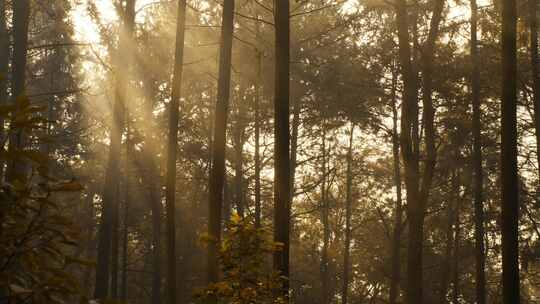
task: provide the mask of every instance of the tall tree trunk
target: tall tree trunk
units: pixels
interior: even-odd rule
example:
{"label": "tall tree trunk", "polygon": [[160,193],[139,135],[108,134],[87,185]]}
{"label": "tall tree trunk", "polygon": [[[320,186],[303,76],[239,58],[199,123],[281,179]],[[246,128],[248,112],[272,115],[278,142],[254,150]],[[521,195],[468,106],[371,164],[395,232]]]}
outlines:
{"label": "tall tree trunk", "polygon": [[186,0],[179,0],[177,12],[176,46],[175,55],[175,62],[173,74],[173,82],[171,96],[171,101],[169,111],[169,128],[167,154],[166,198],[167,234],[167,303],[172,304],[176,304],[177,300],[177,294],[176,290],[177,284],[176,275],[177,271],[176,254],[177,250],[176,245],[176,221],[175,216],[176,210],[175,206],[176,184],[176,171],[178,132],[179,114],[179,102],[181,94],[181,87],[183,67],[184,37],[185,32],[186,4]]}
{"label": "tall tree trunk", "polygon": [[[161,239],[162,215],[162,206],[160,194],[157,187],[150,183],[150,198],[152,217],[152,264],[153,268],[152,275],[152,304],[161,304],[161,277],[162,279],[161,270],[161,254],[162,250]],[[155,170],[151,170],[150,181],[154,181],[158,179],[159,175]]]}
{"label": "tall tree trunk", "polygon": [[[12,98],[15,103],[23,97],[25,93],[27,57],[28,37],[28,29],[30,10],[30,0],[18,0],[13,2],[13,41],[14,39],[12,66]],[[18,160],[13,160],[9,165],[6,173],[7,181],[14,181],[15,179],[26,180],[27,170],[25,165]],[[12,153],[24,148],[27,136],[22,129],[14,130],[10,133],[9,150]]]}
{"label": "tall tree trunk", "polygon": [[120,299],[126,303],[127,298],[127,270],[128,264],[129,220],[130,194],[130,178],[131,174],[130,170],[131,166],[130,165],[132,161],[133,147],[131,140],[131,129],[130,106],[128,101],[126,101],[125,118],[126,116],[126,138],[125,157],[124,164],[125,168],[124,179],[124,207],[123,220],[122,243],[122,265],[121,276]]}
{"label": "tall tree trunk", "polygon": [[[145,143],[142,150],[142,160],[140,170],[140,177],[146,189],[147,199],[151,212],[152,234],[152,244],[150,248],[152,261],[152,272],[151,299],[152,303],[161,303],[162,290],[161,286],[162,278],[161,274],[162,260],[162,247],[161,243],[162,239],[162,216],[163,210],[160,180],[160,174],[159,161],[156,156],[158,154],[156,148],[160,145],[157,141],[157,135],[154,129],[151,124],[144,126],[146,134],[145,139]],[[156,93],[156,89],[150,79],[145,79],[144,83],[148,86],[144,93],[146,99],[143,108],[142,114],[146,122],[152,122],[153,118],[154,97]]]}
{"label": "tall tree trunk", "polygon": [[235,161],[234,194],[234,202],[236,207],[236,211],[239,216],[243,218],[244,214],[245,203],[243,189],[242,185],[243,181],[243,154],[244,136],[245,128],[243,120],[244,120],[244,111],[243,106],[241,98],[238,103],[238,115],[236,124],[234,132],[234,136],[233,140],[234,144]]}
{"label": "tall tree trunk", "polygon": [[[7,5],[6,0],[0,0],[0,105],[4,105],[8,100],[8,78],[9,60],[10,56],[9,51],[9,34],[7,26]],[[4,143],[5,136],[4,131],[4,119],[0,117],[0,143]],[[4,169],[4,162],[0,162],[0,179],[4,178],[3,177]],[[3,145],[1,148],[4,149]]]}
{"label": "tall tree trunk", "polygon": [[452,178],[452,181],[454,188],[453,192],[455,196],[454,232],[453,258],[452,277],[452,303],[458,303],[459,295],[459,280],[460,248],[460,233],[461,235],[460,216],[461,199],[460,190],[460,184],[459,171],[455,170],[457,171]]}
{"label": "tall tree trunk", "polygon": [[[451,263],[453,243],[453,237],[454,211],[453,201],[450,199],[448,199],[446,209],[447,214],[446,225],[445,246],[444,259],[442,262],[441,276],[441,280],[439,288],[439,303],[443,304],[447,303],[447,295],[449,283],[451,267]],[[452,193],[449,194],[452,195]]]}
{"label": "tall tree trunk", "polygon": [[120,242],[119,236],[120,204],[120,183],[117,184],[116,195],[117,201],[114,206],[113,214],[112,227],[111,252],[111,287],[110,285],[112,299],[118,299],[118,278],[119,264]]}
{"label": "tall tree trunk", "polygon": [[222,227],[222,232],[226,231],[227,227],[227,225],[229,222],[231,218],[232,206],[233,194],[230,188],[231,188],[227,174],[227,173],[226,171],[224,176],[223,193],[223,206]]}
{"label": "tall tree trunk", "polygon": [[519,194],[517,163],[517,63],[516,54],[517,6],[515,0],[504,0],[502,4],[502,87],[501,122],[501,177],[502,219],[501,223],[502,235],[502,262],[503,304],[520,304],[520,286],[518,256],[518,221],[519,205],[518,192]]}
{"label": "tall tree trunk", "polygon": [[343,271],[343,276],[342,299],[342,304],[347,304],[348,302],[349,279],[350,255],[351,233],[352,204],[352,153],[353,147],[354,129],[355,125],[351,123],[351,127],[349,141],[349,146],[347,156],[346,191],[346,209],[345,238],[344,254]]}
{"label": "tall tree trunk", "polygon": [[298,136],[300,123],[300,119],[301,101],[299,97],[295,97],[293,101],[293,116],[291,129],[290,164],[290,190],[291,194],[290,197],[291,203],[294,198],[295,189],[294,184],[295,186],[295,175],[297,160]]}
{"label": "tall tree trunk", "polygon": [[125,71],[129,66],[129,51],[131,48],[130,43],[132,36],[134,26],[135,4],[135,0],[128,0],[126,3],[124,18],[120,33],[120,42],[118,48],[118,52],[128,52],[122,56],[117,55],[115,59],[117,63],[115,77],[116,77],[115,98],[113,106],[113,112],[108,160],[103,195],[103,208],[99,230],[98,252],[96,274],[96,281],[94,295],[95,299],[105,299],[109,294],[109,281],[110,269],[109,265],[111,256],[111,244],[113,229],[114,207],[118,202],[117,191],[120,172],[119,166],[121,139],[124,126],[124,105],[127,88],[127,76]]}
{"label": "tall tree trunk", "polygon": [[132,151],[130,122],[129,109],[126,109],[126,157],[125,164],[124,191],[124,209],[123,224],[122,247],[122,265],[121,278],[120,299],[125,302],[127,299],[127,275],[128,259],[129,215],[129,208],[131,203],[130,198],[130,166]]}
{"label": "tall tree trunk", "polygon": [[[405,168],[405,182],[407,193],[407,211],[409,222],[408,253],[407,264],[407,290],[406,295],[408,304],[421,304],[423,300],[422,290],[423,280],[422,254],[423,250],[423,227],[425,207],[434,173],[436,158],[435,142],[434,111],[432,99],[432,85],[433,55],[443,8],[445,0],[435,0],[428,36],[424,46],[421,65],[422,69],[423,91],[423,121],[425,132],[426,159],[421,179],[419,160],[418,115],[418,84],[417,75],[412,66],[409,36],[406,0],[398,0],[396,7],[396,19],[398,30],[399,58],[402,70],[404,86],[401,121],[401,145]],[[419,186],[419,180],[423,182]]]}
{"label": "tall tree trunk", "polygon": [[325,124],[323,123],[321,150],[322,156],[322,170],[321,193],[321,218],[323,225],[323,245],[321,255],[321,274],[322,296],[322,303],[327,304],[329,300],[329,273],[328,269],[329,265],[328,257],[329,235],[329,205],[327,193],[328,190],[327,185],[327,163],[326,138]]}
{"label": "tall tree trunk", "polygon": [[217,251],[221,238],[221,216],[223,201],[223,188],[225,173],[225,154],[226,138],[227,120],[230,90],[230,85],[232,42],[234,19],[234,0],[225,0],[223,7],[220,54],[219,71],[218,91],[215,115],[212,163],[209,185],[209,236],[213,239],[208,245],[208,271],[207,276],[209,282],[217,282],[219,273]]}
{"label": "tall tree trunk", "polygon": [[[9,46],[9,33],[7,27],[7,5],[6,0],[0,0],[0,105],[5,105],[8,101],[8,80],[10,51]],[[4,119],[0,117],[0,143],[2,143],[0,150],[3,151],[5,147],[4,146],[6,136],[4,128]],[[0,182],[6,178],[5,174],[5,167],[6,163],[4,161],[0,161]],[[3,222],[4,216],[4,208],[0,208],[0,222]],[[0,224],[0,235],[2,235],[2,228]]]}
{"label": "tall tree trunk", "polygon": [[540,75],[538,43],[538,26],[537,15],[538,7],[537,0],[528,0],[529,7],[530,37],[530,54],[533,89],[534,122],[535,126],[537,157],[538,175],[540,179],[540,79]]}
{"label": "tall tree trunk", "polygon": [[485,287],[486,283],[485,272],[484,223],[483,192],[482,146],[481,135],[481,102],[480,81],[477,34],[478,11],[476,0],[471,0],[471,53],[472,73],[471,77],[472,105],[472,112],[473,154],[472,158],[474,175],[473,188],[474,186],[474,217],[475,257],[475,296],[477,304],[486,304],[486,292]]}
{"label": "tall tree trunk", "polygon": [[[255,97],[255,110],[254,108],[255,115],[254,119],[255,147],[255,153],[254,157],[255,165],[255,226],[259,229],[261,226],[261,178],[260,174],[261,170],[260,151],[260,131],[261,127],[260,116],[260,104],[262,97],[262,84],[262,52],[259,50],[257,50],[257,79]],[[257,24],[257,36],[259,33],[259,27]]]}
{"label": "tall tree trunk", "polygon": [[401,277],[401,242],[403,210],[402,209],[401,176],[400,161],[399,155],[400,151],[399,146],[398,119],[397,104],[396,96],[397,76],[394,71],[392,74],[392,105],[393,125],[392,136],[393,152],[394,174],[394,182],[396,189],[396,203],[395,208],[392,247],[392,260],[391,264],[392,270],[391,282],[389,294],[389,304],[396,304],[399,296],[399,289]]}
{"label": "tall tree trunk", "polygon": [[419,189],[418,180],[420,176],[419,172],[418,155],[415,153],[414,142],[415,125],[418,124],[417,110],[418,104],[417,86],[418,86],[416,74],[412,67],[407,6],[406,0],[398,0],[396,4],[396,20],[398,32],[399,58],[403,82],[403,99],[401,113],[401,123],[400,138],[401,152],[404,162],[406,195],[407,203],[407,211],[409,222],[409,230],[407,264],[406,304],[422,304],[422,240],[423,228],[422,213],[419,197]]}
{"label": "tall tree trunk", "polygon": [[288,294],[289,290],[289,249],[290,245],[289,241],[290,215],[290,161],[289,146],[290,142],[289,125],[289,91],[290,87],[289,80],[290,70],[289,66],[290,62],[290,22],[289,18],[290,12],[289,0],[276,0],[274,5],[275,31],[275,75],[274,116],[275,126],[274,128],[275,140],[274,196],[274,241],[284,244],[282,250],[274,253],[273,265],[273,269],[288,279],[283,281],[282,287],[279,294],[287,304],[289,300]]}
{"label": "tall tree trunk", "polygon": [[[87,260],[93,260],[95,257],[95,242],[96,240],[94,236],[94,220],[95,216],[94,201],[95,190],[90,186],[87,191],[87,195],[86,206],[87,210],[86,215],[86,245],[86,251],[85,256]],[[85,272],[83,278],[84,295],[90,298],[91,274],[92,272],[90,267],[86,267]]]}

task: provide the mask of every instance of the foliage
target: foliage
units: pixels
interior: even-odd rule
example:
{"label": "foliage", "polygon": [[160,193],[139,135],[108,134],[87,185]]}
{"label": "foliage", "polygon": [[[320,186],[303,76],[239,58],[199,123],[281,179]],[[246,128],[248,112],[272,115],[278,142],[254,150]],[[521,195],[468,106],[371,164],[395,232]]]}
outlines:
{"label": "foliage", "polygon": [[[79,232],[69,215],[54,198],[62,193],[82,190],[80,184],[74,181],[63,181],[55,179],[47,174],[48,155],[40,152],[26,149],[24,150],[0,151],[0,162],[10,164],[14,162],[25,164],[29,173],[29,179],[23,174],[11,181],[2,184],[0,190],[0,221],[2,225],[0,229],[0,299],[38,303],[64,303],[62,300],[79,292],[78,282],[67,267],[74,264],[91,266],[90,262],[80,259],[72,254],[77,244]],[[0,117],[11,123],[10,134],[21,131],[30,134],[40,126],[39,108],[31,106],[27,98],[20,98],[15,106],[1,106]]]}
{"label": "foliage", "polygon": [[227,231],[222,241],[219,256],[222,273],[222,280],[209,285],[205,288],[196,292],[195,297],[202,303],[219,303],[242,304],[262,304],[271,303],[276,304],[283,303],[283,299],[275,298],[275,293],[286,279],[268,269],[268,256],[282,248],[280,244],[272,241],[269,231],[263,228],[257,228],[247,220],[235,214],[227,225]]}

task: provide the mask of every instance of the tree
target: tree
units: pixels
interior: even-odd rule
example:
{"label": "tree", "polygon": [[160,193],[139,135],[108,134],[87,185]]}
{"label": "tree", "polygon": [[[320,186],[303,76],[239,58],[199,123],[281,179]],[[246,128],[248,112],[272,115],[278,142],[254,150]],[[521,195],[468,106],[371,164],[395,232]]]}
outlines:
{"label": "tree", "polygon": [[283,245],[282,250],[278,252],[274,253],[273,266],[275,271],[286,278],[279,293],[288,303],[289,281],[289,251],[290,201],[291,197],[290,192],[290,162],[289,145],[290,141],[289,137],[289,66],[290,56],[289,52],[290,40],[289,0],[277,0],[275,3],[275,73],[274,106],[274,133],[275,139],[274,158],[275,162],[274,175],[274,241]]}
{"label": "tree", "polygon": [[398,125],[398,115],[396,95],[397,77],[396,72],[392,71],[392,106],[392,140],[394,175],[394,181],[396,189],[396,200],[394,226],[392,237],[392,272],[391,283],[389,293],[389,300],[390,304],[396,304],[399,294],[399,286],[401,278],[401,241],[403,214],[402,205],[400,156]]}
{"label": "tree", "polygon": [[118,52],[127,52],[122,56],[118,55],[115,59],[117,63],[115,76],[116,80],[113,108],[113,112],[107,170],[105,178],[103,194],[103,208],[99,230],[98,251],[94,297],[98,299],[103,299],[107,297],[109,293],[109,283],[110,269],[109,265],[111,256],[111,243],[113,236],[113,220],[115,216],[115,211],[118,200],[117,192],[120,173],[120,152],[122,136],[124,125],[124,111],[125,95],[127,91],[127,77],[122,70],[128,67],[129,62],[126,58],[130,48],[130,40],[133,32],[135,11],[135,0],[128,0],[125,7],[120,34],[120,42],[118,48]]}
{"label": "tree", "polygon": [[481,139],[481,120],[480,77],[478,60],[477,22],[478,24],[478,10],[476,0],[470,0],[471,12],[471,32],[470,47],[472,68],[471,79],[471,89],[472,117],[473,149],[472,164],[474,172],[474,222],[475,228],[474,232],[475,240],[475,252],[476,274],[475,278],[476,286],[476,303],[481,304],[486,304],[486,294],[485,287],[486,281],[485,276],[484,219],[483,192],[482,144]]}
{"label": "tree", "polygon": [[179,109],[179,102],[181,91],[183,64],[184,42],[186,11],[186,0],[178,0],[176,40],[175,62],[173,74],[173,83],[171,95],[171,102],[169,106],[169,129],[167,161],[166,201],[167,223],[167,250],[168,260],[167,282],[168,304],[176,304],[176,271],[177,273],[176,261],[177,257],[176,252],[176,225],[175,216],[176,172],[177,151],[178,137]]}
{"label": "tree", "polygon": [[419,156],[420,150],[418,128],[418,82],[417,75],[412,66],[409,36],[409,24],[407,14],[407,4],[405,0],[399,0],[396,6],[396,19],[398,30],[399,58],[402,71],[404,88],[401,118],[401,147],[405,168],[405,182],[407,194],[407,211],[409,222],[408,253],[407,268],[407,286],[406,291],[407,303],[411,304],[422,303],[423,299],[422,293],[423,277],[422,273],[423,269],[422,265],[425,206],[428,199],[435,168],[436,157],[434,117],[435,111],[432,98],[433,83],[432,79],[435,44],[438,34],[439,25],[444,4],[444,0],[436,0],[433,4],[433,10],[428,35],[422,51],[421,67],[422,71],[423,107],[422,117],[425,128],[425,144],[427,153],[423,173],[420,172]]}
{"label": "tree", "polygon": [[540,117],[539,119],[540,111],[540,74],[538,42],[538,26],[537,15],[538,7],[537,0],[528,0],[529,7],[530,39],[530,57],[531,63],[532,83],[534,115],[534,123],[537,147],[536,145],[537,153],[537,163],[539,170],[539,179],[540,177],[540,153],[537,152],[540,151]]}
{"label": "tree", "polygon": [[[0,0],[0,105],[7,103],[8,99],[8,83],[7,78],[9,66],[9,37],[7,25],[7,5],[6,0]],[[0,142],[4,142],[4,122],[2,119],[0,122]],[[4,165],[3,161],[0,165],[0,176],[3,177],[4,169]]]}
{"label": "tree", "polygon": [[351,123],[349,142],[349,146],[347,154],[346,191],[346,209],[345,236],[344,258],[343,265],[343,277],[342,300],[343,304],[348,304],[349,279],[350,257],[351,232],[352,206],[352,183],[353,179],[352,170],[352,163],[353,159],[352,155],[354,135],[354,129],[355,125]]}
{"label": "tree", "polygon": [[517,102],[517,62],[516,39],[517,15],[516,0],[505,0],[502,4],[502,34],[501,38],[502,48],[502,79],[501,130],[501,192],[502,216],[501,220],[502,240],[502,272],[503,294],[503,304],[520,304],[520,286],[518,256],[518,248],[519,190],[517,160],[517,116],[516,112]]}
{"label": "tree", "polygon": [[[255,224],[256,228],[260,228],[261,224],[261,214],[262,210],[261,201],[261,175],[260,177],[261,169],[260,144],[261,126],[261,113],[262,85],[262,51],[257,50],[256,54],[257,58],[257,81],[255,87],[254,120],[254,131],[255,149],[254,153],[255,179]],[[260,30],[258,26],[256,30]]]}
{"label": "tree", "polygon": [[223,188],[225,176],[225,152],[227,121],[230,91],[231,61],[234,18],[234,0],[226,0],[223,5],[220,50],[218,88],[214,126],[214,137],[212,151],[212,161],[209,185],[209,216],[208,220],[209,236],[211,240],[208,245],[208,283],[216,282],[218,278],[218,257],[217,252],[221,234],[221,214],[223,202]]}
{"label": "tree", "polygon": [[[13,3],[13,38],[14,42],[13,49],[12,70],[11,93],[12,99],[15,104],[21,104],[25,97],[26,77],[28,42],[28,31],[30,11],[30,0],[22,0]],[[14,158],[8,165],[6,176],[6,181],[22,180],[26,180],[27,169],[24,163]],[[14,154],[25,147],[27,136],[22,128],[10,131],[9,151]],[[19,114],[16,111],[14,115]]]}

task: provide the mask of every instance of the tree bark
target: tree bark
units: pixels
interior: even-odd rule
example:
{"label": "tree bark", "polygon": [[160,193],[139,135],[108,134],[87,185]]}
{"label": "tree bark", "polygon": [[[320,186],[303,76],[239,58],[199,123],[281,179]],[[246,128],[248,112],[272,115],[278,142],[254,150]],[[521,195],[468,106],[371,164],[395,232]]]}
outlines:
{"label": "tree bark", "polygon": [[449,283],[451,267],[452,252],[453,246],[453,237],[454,211],[452,200],[448,199],[447,202],[447,211],[446,227],[444,260],[442,261],[441,278],[440,286],[439,291],[439,303],[443,304],[447,303],[447,295]]}
{"label": "tree bark", "polygon": [[478,47],[477,32],[478,12],[476,0],[471,0],[471,48],[472,76],[471,74],[472,112],[473,153],[472,160],[473,173],[474,201],[474,216],[475,258],[475,296],[477,304],[486,304],[486,294],[485,287],[486,283],[485,272],[484,225],[483,186],[482,152],[481,129],[481,107],[480,76],[478,62]]}
{"label": "tree bark", "polygon": [[540,107],[540,75],[538,43],[538,26],[537,15],[538,7],[537,0],[528,0],[529,7],[530,37],[530,58],[531,62],[532,84],[533,96],[534,116],[535,132],[536,138],[537,158],[538,174],[540,179]]}
{"label": "tree bark", "polygon": [[519,194],[517,163],[517,70],[516,47],[517,13],[516,0],[503,0],[502,5],[502,76],[501,135],[501,176],[502,220],[501,224],[502,236],[502,262],[503,304],[520,304],[520,286],[518,256],[518,221],[519,205],[518,192]]}
{"label": "tree bark", "polygon": [[346,209],[345,238],[344,254],[343,271],[343,276],[342,299],[342,304],[347,304],[348,302],[349,279],[350,255],[351,233],[352,205],[352,157],[354,129],[355,125],[351,123],[351,127],[349,141],[349,146],[347,156],[346,190]]}
{"label": "tree bark", "polygon": [[290,71],[289,67],[290,61],[290,22],[289,17],[290,13],[289,0],[276,0],[274,5],[275,31],[275,74],[274,117],[275,125],[274,129],[275,139],[274,157],[275,161],[274,176],[275,176],[274,187],[274,241],[283,244],[282,250],[274,253],[273,265],[274,269],[287,279],[283,281],[282,287],[279,294],[287,304],[289,302],[289,298],[288,294],[289,290],[289,255],[290,199],[290,161],[289,146],[290,142],[289,127],[289,77]]}
{"label": "tree bark", "polygon": [[461,203],[460,186],[459,171],[457,170],[453,177],[453,180],[455,200],[454,231],[455,229],[454,236],[453,254],[452,281],[452,303],[458,303],[459,297],[459,275],[460,253],[460,236],[461,232],[460,219],[460,207]]}
{"label": "tree bark", "polygon": [[[423,303],[422,287],[423,283],[422,265],[423,239],[423,226],[426,202],[428,198],[436,162],[434,115],[434,109],[432,99],[432,85],[433,55],[443,8],[445,0],[435,0],[428,36],[424,46],[421,65],[422,69],[423,91],[423,121],[425,132],[426,159],[422,175],[420,172],[419,159],[418,119],[418,82],[417,75],[412,66],[409,36],[406,0],[398,0],[396,6],[396,19],[398,30],[399,58],[402,70],[404,86],[401,122],[401,146],[405,169],[405,182],[407,193],[407,211],[409,222],[408,255],[407,260],[407,290],[406,295],[408,304],[419,304]],[[418,184],[421,176],[422,185]]]}
{"label": "tree bark", "polygon": [[[260,229],[261,226],[261,178],[260,174],[261,170],[260,151],[260,127],[261,129],[260,120],[260,105],[262,94],[262,52],[259,50],[257,50],[257,80],[255,96],[255,110],[254,108],[255,116],[254,126],[255,140],[255,153],[254,157],[255,165],[255,226]],[[259,32],[259,28],[257,25],[257,35]]]}
{"label": "tree bark", "polygon": [[321,255],[321,269],[322,303],[327,304],[329,300],[329,275],[328,268],[329,264],[328,257],[329,235],[330,234],[329,225],[329,204],[327,194],[327,166],[326,135],[325,124],[323,123],[321,150],[322,156],[322,170],[321,193],[321,218],[323,225],[323,245]]}
{"label": "tree bark", "polygon": [[176,185],[176,169],[178,137],[179,111],[179,104],[181,92],[183,65],[184,40],[186,12],[186,0],[179,0],[177,11],[176,45],[175,50],[175,61],[173,73],[173,82],[171,96],[171,102],[169,106],[169,118],[168,125],[169,131],[168,135],[167,158],[166,193],[167,238],[167,303],[172,304],[176,304],[177,300],[177,284],[176,275],[177,271],[176,254],[177,250],[176,245],[176,221],[175,217],[176,211],[175,205]]}
{"label": "tree bark", "polygon": [[414,145],[415,127],[418,123],[417,113],[416,109],[418,106],[417,79],[416,74],[412,67],[407,6],[406,0],[398,0],[396,3],[396,20],[398,32],[399,56],[403,81],[403,99],[401,113],[401,124],[400,137],[401,153],[404,161],[405,179],[405,184],[407,196],[407,211],[409,222],[408,254],[407,259],[407,273],[406,302],[409,304],[422,304],[422,237],[423,233],[422,216],[422,212],[419,197],[419,184],[418,186],[419,172],[418,156],[415,152]]}
{"label": "tree bark", "polygon": [[392,74],[392,103],[393,125],[392,136],[393,152],[394,174],[394,182],[396,189],[396,196],[395,215],[393,231],[392,250],[392,261],[391,267],[392,271],[391,282],[389,293],[389,304],[396,304],[399,296],[399,289],[401,278],[401,241],[403,212],[402,207],[401,174],[399,153],[400,153],[399,143],[398,122],[397,102],[396,97],[397,76],[394,71]]}
{"label": "tree bark", "polygon": [[223,201],[223,188],[225,173],[225,153],[227,121],[230,90],[232,41],[234,20],[234,0],[225,0],[223,7],[219,69],[218,91],[215,115],[212,164],[209,185],[209,235],[212,239],[208,245],[208,271],[207,276],[210,283],[217,281],[219,273],[218,260],[218,245],[221,239],[221,216]]}
{"label": "tree bark", "polygon": [[[94,202],[95,190],[90,185],[87,190],[87,199],[85,204],[87,209],[85,217],[87,218],[86,223],[86,251],[85,255],[87,260],[93,260],[95,257],[95,242],[96,240],[94,236],[94,221],[95,215]],[[82,286],[89,287],[84,289],[85,290],[84,295],[90,297],[91,295],[89,294],[91,283],[91,275],[92,271],[90,267],[86,267],[85,270],[82,281],[84,285]]]}
{"label": "tree bark", "polygon": [[[162,212],[162,207],[160,194],[156,186],[150,183],[150,198],[152,217],[152,262],[153,266],[152,279],[152,304],[162,304],[161,297],[161,253],[162,249],[161,240]],[[156,181],[160,176],[152,169],[150,181]]]}
{"label": "tree bark", "polygon": [[120,245],[119,233],[120,199],[120,183],[117,184],[116,195],[117,201],[114,206],[113,213],[112,228],[111,251],[111,287],[110,285],[112,299],[118,299],[118,280]]}
{"label": "tree bark", "polygon": [[[7,5],[6,0],[0,0],[0,105],[6,104],[8,100],[8,74],[10,53],[9,46],[9,35],[7,27],[7,18],[6,14],[7,10]],[[5,138],[4,129],[4,119],[0,117],[0,142],[3,143]],[[3,177],[4,169],[4,162],[0,162],[0,178]]]}
{"label": "tree bark", "polygon": [[[25,93],[28,37],[28,29],[30,10],[30,0],[18,0],[13,2],[13,41],[14,39],[12,66],[12,98],[14,104],[22,99]],[[27,167],[18,160],[13,160],[8,166],[6,174],[7,180],[10,183],[16,179],[22,180],[26,180],[27,171]],[[8,148],[11,153],[15,153],[19,150],[24,148],[27,136],[22,129],[10,131],[10,139]],[[21,110],[18,107],[17,111]]]}
{"label": "tree bark", "polygon": [[116,77],[115,98],[113,106],[113,112],[108,161],[103,194],[103,208],[101,222],[99,228],[99,235],[97,265],[96,270],[96,281],[94,295],[95,299],[105,299],[109,294],[109,279],[110,271],[109,266],[111,255],[111,244],[113,229],[113,221],[115,204],[118,204],[117,190],[120,171],[119,165],[121,140],[124,124],[124,105],[127,88],[127,76],[124,74],[129,64],[130,42],[134,28],[135,0],[128,0],[126,4],[124,18],[120,33],[120,42],[118,48],[118,52],[127,52],[122,56],[116,56],[117,63],[115,77]]}
{"label": "tree bark", "polygon": [[290,203],[294,199],[295,187],[295,175],[297,160],[298,137],[300,122],[300,118],[301,102],[299,97],[295,97],[293,101],[293,114],[291,135],[290,160],[290,190],[291,194],[290,197]]}
{"label": "tree bark", "polygon": [[234,202],[236,207],[236,211],[239,216],[243,218],[244,216],[245,203],[243,189],[242,185],[243,181],[243,157],[244,135],[245,130],[244,119],[244,105],[242,104],[242,100],[239,100],[238,105],[238,115],[236,124],[234,132],[234,136],[233,140],[234,144],[235,160],[235,166],[234,189],[235,187],[234,196]]}
{"label": "tree bark", "polygon": [[129,173],[132,151],[131,135],[130,120],[129,109],[126,109],[126,148],[125,169],[126,171],[124,179],[124,192],[124,204],[123,225],[122,248],[122,267],[121,278],[120,299],[125,302],[127,299],[127,270],[128,264],[129,220],[129,208],[131,203],[130,198],[130,178],[131,174]]}

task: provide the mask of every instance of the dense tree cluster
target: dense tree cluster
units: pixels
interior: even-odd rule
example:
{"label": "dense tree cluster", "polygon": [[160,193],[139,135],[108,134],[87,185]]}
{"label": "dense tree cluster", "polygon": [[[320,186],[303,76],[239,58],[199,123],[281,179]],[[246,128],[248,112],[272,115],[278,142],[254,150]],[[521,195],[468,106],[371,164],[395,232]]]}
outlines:
{"label": "dense tree cluster", "polygon": [[478,303],[538,303],[540,299],[540,77],[537,0],[467,1],[425,0],[216,0],[0,0],[0,303],[345,303]]}

